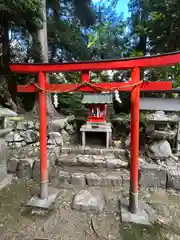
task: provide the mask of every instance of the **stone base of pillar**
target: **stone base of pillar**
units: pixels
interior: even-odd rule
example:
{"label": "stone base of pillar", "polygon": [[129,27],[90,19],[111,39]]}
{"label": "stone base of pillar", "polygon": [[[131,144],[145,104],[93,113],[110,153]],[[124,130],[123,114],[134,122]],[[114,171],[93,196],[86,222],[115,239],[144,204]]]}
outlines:
{"label": "stone base of pillar", "polygon": [[120,201],[121,219],[122,222],[137,223],[135,224],[149,225],[153,224],[156,221],[157,217],[157,216],[154,211],[150,206],[143,202],[139,201],[139,207],[136,213],[131,213],[129,209],[129,201],[127,200],[123,200],[121,201]]}
{"label": "stone base of pillar", "polygon": [[28,202],[26,206],[29,207],[30,207],[36,210],[40,209],[45,210],[47,211],[51,209],[56,200],[59,196],[60,194],[60,190],[59,190],[55,188],[49,187],[48,190],[48,197],[46,198],[41,198],[39,193],[35,194]]}

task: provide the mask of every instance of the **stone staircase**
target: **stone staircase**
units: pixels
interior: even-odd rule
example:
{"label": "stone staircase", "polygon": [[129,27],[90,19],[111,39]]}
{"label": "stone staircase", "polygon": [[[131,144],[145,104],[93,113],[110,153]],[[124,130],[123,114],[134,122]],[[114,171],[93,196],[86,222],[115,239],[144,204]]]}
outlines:
{"label": "stone staircase", "polygon": [[56,165],[51,172],[51,181],[55,187],[60,187],[68,184],[84,186],[114,186],[119,185],[123,187],[129,183],[129,170],[128,155],[126,151],[122,149],[118,149],[108,148],[110,149],[102,148],[62,148],[59,156],[56,160]]}
{"label": "stone staircase", "polygon": [[[49,180],[55,187],[60,188],[69,185],[80,185],[84,187],[89,186],[117,186],[129,188],[129,181],[130,177],[129,168],[129,154],[125,149],[103,148],[81,148],[80,146],[70,147],[62,147],[55,145],[49,145],[48,148],[47,160]],[[139,157],[139,188],[155,188],[174,189],[180,191],[180,164],[176,162],[170,165],[153,163],[148,163],[143,157]],[[30,151],[25,147],[20,149],[20,153],[18,154],[16,148],[14,153],[11,149],[11,154],[8,160],[8,165],[7,167],[8,173],[12,174],[18,178],[31,179],[39,183],[40,179],[39,145],[32,148],[31,146]]]}

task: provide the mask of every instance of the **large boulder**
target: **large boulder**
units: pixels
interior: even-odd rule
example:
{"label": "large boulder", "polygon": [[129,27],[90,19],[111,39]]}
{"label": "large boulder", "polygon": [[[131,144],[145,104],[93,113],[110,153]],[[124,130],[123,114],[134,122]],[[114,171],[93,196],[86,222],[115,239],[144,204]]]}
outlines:
{"label": "large boulder", "polygon": [[86,190],[82,190],[75,196],[72,204],[72,208],[80,211],[87,212],[92,212],[101,213],[103,211],[105,203],[105,201],[102,195],[96,192],[90,192]]}
{"label": "large boulder", "polygon": [[[36,158],[32,167],[32,177],[35,182],[40,182],[40,159],[38,158]],[[53,159],[51,154],[48,154],[47,159],[47,168],[48,176],[49,180],[50,178],[51,171],[55,164],[55,159],[54,157]]]}
{"label": "large boulder", "polygon": [[31,121],[27,121],[27,129],[29,130],[30,129],[34,129],[35,127],[35,122]]}
{"label": "large boulder", "polygon": [[139,186],[146,189],[147,188],[151,187],[155,188],[159,187],[161,188],[165,188],[166,186],[166,177],[167,179],[166,171],[166,167],[161,166],[157,164],[152,164],[144,162],[141,162],[139,166]]}
{"label": "large boulder", "polygon": [[66,127],[67,123],[68,123],[66,118],[62,119],[58,119],[52,120],[52,121],[48,123],[48,131],[51,132],[59,132]]}
{"label": "large boulder", "polygon": [[62,135],[63,142],[69,142],[70,140],[70,136],[67,132],[66,130],[62,129],[61,132],[61,137]]}
{"label": "large boulder", "polygon": [[67,125],[65,130],[69,133],[67,134],[73,134],[74,133],[74,129],[72,125],[68,124]]}
{"label": "large boulder", "polygon": [[73,115],[71,115],[67,117],[67,122],[70,124],[74,123],[75,119],[75,116]]}
{"label": "large boulder", "polygon": [[172,153],[171,147],[168,141],[166,140],[159,140],[161,141],[156,141],[152,143],[148,146],[148,150],[147,153],[148,157],[152,158],[153,159],[166,160],[168,158],[173,156]]}
{"label": "large boulder", "polygon": [[126,138],[124,144],[125,144],[125,148],[128,149],[130,148],[131,135],[129,134]]}
{"label": "large boulder", "polygon": [[48,139],[49,137],[48,142],[50,144],[52,144],[62,146],[63,146],[63,139],[61,135],[61,133],[57,132],[50,132],[48,135]]}
{"label": "large boulder", "polygon": [[24,132],[21,132],[20,134],[23,138],[26,143],[31,144],[29,143],[34,143],[38,141],[39,141],[39,132],[38,132],[34,130],[28,130]]}
{"label": "large boulder", "polygon": [[17,123],[16,129],[22,131],[28,130],[27,129],[27,122],[25,121],[21,121]]}
{"label": "large boulder", "polygon": [[19,121],[17,124],[16,129],[22,131],[31,130],[35,128],[35,122],[31,121]]}
{"label": "large boulder", "polygon": [[16,132],[11,132],[8,134],[7,135],[5,138],[6,141],[9,142],[19,142],[23,141],[23,137],[18,133]]}

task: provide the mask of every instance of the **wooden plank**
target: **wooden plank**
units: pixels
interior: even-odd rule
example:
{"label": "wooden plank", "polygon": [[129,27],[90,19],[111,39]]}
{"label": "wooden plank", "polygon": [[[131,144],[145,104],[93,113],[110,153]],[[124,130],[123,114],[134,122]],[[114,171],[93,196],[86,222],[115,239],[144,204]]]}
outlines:
{"label": "wooden plank", "polygon": [[41,71],[44,72],[68,72],[77,71],[95,71],[110,70],[127,69],[131,69],[135,67],[143,67],[141,68],[150,67],[156,67],[163,66],[172,65],[176,64],[180,62],[180,52],[174,52],[176,53],[171,53],[159,55],[144,57],[132,58],[128,59],[108,60],[95,61],[83,62],[63,63],[51,64],[10,64],[10,70],[13,72],[32,73],[36,73]]}
{"label": "wooden plank", "polygon": [[17,85],[16,89],[18,93],[19,92],[25,92],[27,93],[30,92],[28,93],[32,92],[30,93],[34,92],[38,92],[39,91],[37,87],[35,85],[31,84],[32,85]]}
{"label": "wooden plank", "polygon": [[143,82],[140,87],[140,90],[145,92],[148,91],[158,91],[162,92],[167,90],[171,90],[172,88],[172,82],[165,81],[161,81],[159,82]]}
{"label": "wooden plank", "polygon": [[[131,91],[133,87],[132,88],[132,84],[130,81],[127,83],[118,82],[104,83],[96,83],[92,85],[95,87],[93,90],[93,87],[89,86],[84,86],[79,89],[75,89],[81,84],[46,84],[46,86],[45,91],[50,92],[65,92],[70,91],[75,92],[98,92],[95,88],[99,88],[103,91],[110,91],[112,92],[116,90],[121,91]],[[140,86],[140,90],[143,91],[150,91],[157,90],[161,91],[170,90],[172,89],[172,82],[142,82]],[[38,91],[38,88],[34,85],[28,85],[30,86],[24,85],[18,85],[17,87],[17,91],[20,92],[34,92]]]}
{"label": "wooden plank", "polygon": [[175,99],[169,98],[165,99],[151,98],[141,98],[140,101],[140,110],[152,110],[156,111],[160,110],[165,111],[180,111],[180,99]]}

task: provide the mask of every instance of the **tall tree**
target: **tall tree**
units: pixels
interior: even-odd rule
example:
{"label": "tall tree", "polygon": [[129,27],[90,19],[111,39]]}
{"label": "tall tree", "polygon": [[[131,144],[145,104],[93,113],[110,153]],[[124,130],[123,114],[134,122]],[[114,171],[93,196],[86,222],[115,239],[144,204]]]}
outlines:
{"label": "tall tree", "polygon": [[142,55],[146,55],[147,51],[147,42],[148,38],[147,31],[147,27],[149,12],[149,0],[130,0],[129,3],[129,9],[131,13],[130,22],[132,36],[134,36],[134,50],[138,53],[136,54],[141,53]]}
{"label": "tall tree", "polygon": [[[41,0],[41,12],[43,21],[42,22],[42,27],[38,29],[37,28],[36,38],[36,42],[37,50],[39,46],[39,62],[42,63],[48,63],[48,49],[47,30],[47,25],[46,6],[46,0]],[[47,116],[52,117],[52,116],[56,116],[59,114],[55,111],[51,98],[51,94],[47,94]],[[33,113],[37,114],[39,111],[39,109],[38,98],[35,102],[34,108],[33,109]],[[46,74],[46,78],[47,82],[49,82],[49,78],[48,74]]]}
{"label": "tall tree", "polygon": [[147,28],[148,32],[149,43],[151,47],[150,51],[153,53],[159,53],[170,52],[180,50],[180,24],[179,26],[180,20],[180,1],[178,0],[161,0],[157,1],[153,0],[154,1],[150,1],[150,8],[149,19]]}
{"label": "tall tree", "polygon": [[91,50],[93,55],[93,58],[98,59],[118,58],[123,57],[126,52],[127,42],[127,38],[125,34],[125,22],[123,18],[122,14],[117,14],[116,10],[116,6],[114,1],[110,1],[109,5],[102,1],[99,5],[95,5],[94,8],[95,13],[96,11],[97,19],[96,23],[87,33],[89,37],[89,42],[88,46]]}
{"label": "tall tree", "polygon": [[6,1],[0,0],[0,20],[1,34],[1,38],[0,40],[2,45],[1,64],[0,69],[7,82],[9,93],[10,94],[5,94],[6,98],[6,102],[7,100],[15,111],[16,95],[16,83],[13,78],[12,75],[9,70],[10,52],[9,30],[10,30],[13,25],[18,26],[22,26],[27,29],[31,31],[36,28],[38,24],[36,20],[40,18],[39,7],[39,1],[37,0],[29,0],[25,1],[21,0],[13,1]]}
{"label": "tall tree", "polygon": [[[41,9],[43,20],[42,28],[37,30],[37,43],[39,47],[40,45],[40,62],[43,63],[48,63],[48,47],[47,28],[47,21],[46,8],[47,10],[46,4],[46,0],[41,0]],[[89,6],[90,1],[80,1],[75,0],[74,3],[76,13],[79,17],[82,23],[85,24],[89,25],[93,23],[94,19],[93,20],[91,10]],[[51,94],[47,94],[47,115],[50,117],[54,117],[59,115],[56,111],[52,103]],[[60,20],[60,2],[58,1],[54,1],[53,5],[52,3],[53,17],[55,22],[59,20]],[[38,107],[38,103],[36,100],[35,105],[33,111],[37,112]],[[46,77],[48,82],[50,82],[48,75]],[[82,14],[81,12],[84,8],[85,13]],[[55,51],[55,50],[54,46],[53,49],[53,55]],[[91,17],[88,20],[88,16]],[[89,12],[89,16],[88,14],[88,10]],[[87,15],[83,14],[87,13]]]}

